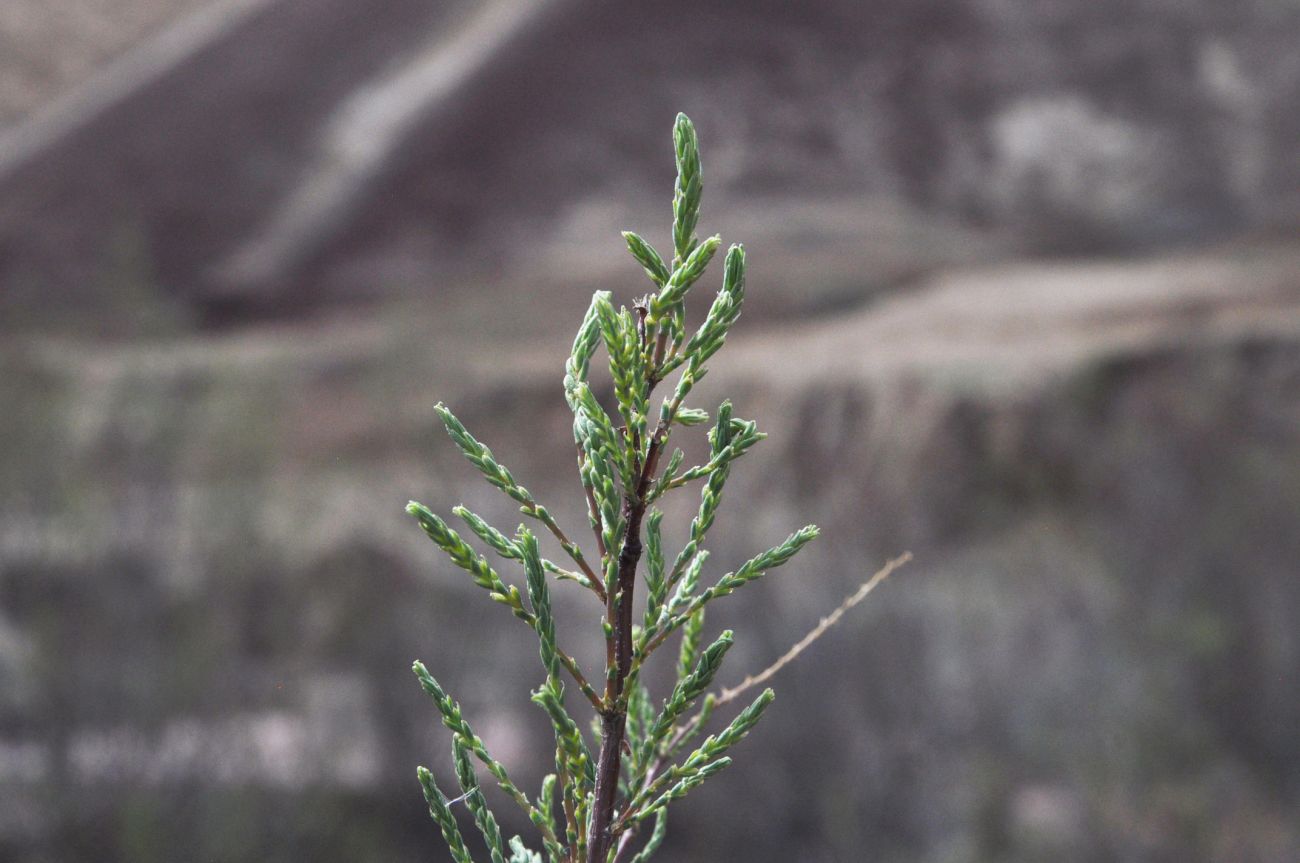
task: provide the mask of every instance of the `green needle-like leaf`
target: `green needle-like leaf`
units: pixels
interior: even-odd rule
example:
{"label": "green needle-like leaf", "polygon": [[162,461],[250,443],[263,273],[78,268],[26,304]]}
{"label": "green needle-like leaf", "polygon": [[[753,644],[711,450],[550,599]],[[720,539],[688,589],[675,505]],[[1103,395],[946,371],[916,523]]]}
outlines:
{"label": "green needle-like leaf", "polygon": [[587,746],[577,725],[565,710],[560,698],[552,688],[544,686],[532,695],[532,700],[546,711],[551,720],[557,743],[564,751],[570,771],[575,778],[580,780],[579,789],[582,793],[588,791],[595,780],[594,763]]}
{"label": "green needle-like leaf", "polygon": [[452,509],[453,513],[463,520],[470,529],[483,541],[504,558],[514,560],[521,560],[521,553],[515,543],[480,517],[463,506],[457,506]]}
{"label": "green needle-like leaf", "polygon": [[702,186],[702,175],[697,136],[694,126],[686,115],[678,113],[674,127],[674,143],[677,171],[673,203],[673,230],[675,257],[677,261],[684,260],[695,246],[695,229],[698,221]]}
{"label": "green needle-like leaf", "polygon": [[556,643],[555,622],[552,613],[549,589],[535,536],[521,525],[517,533],[518,539],[517,544],[522,554],[527,580],[527,588],[532,609],[534,626],[539,639],[541,659],[550,679],[549,684],[558,692],[563,692],[560,677],[561,664]]}
{"label": "green needle-like leaf", "polygon": [[661,288],[665,285],[671,275],[670,270],[656,250],[645,240],[636,233],[629,231],[623,231],[623,236],[632,255],[643,268],[654,283]]}
{"label": "green needle-like leaf", "polygon": [[646,538],[647,573],[646,577],[647,593],[647,601],[644,619],[648,628],[657,618],[665,598],[667,586],[665,578],[661,530],[663,512],[654,509],[647,521]]}
{"label": "green needle-like leaf", "polygon": [[500,831],[494,815],[490,810],[478,783],[469,748],[464,739],[458,735],[453,735],[453,755],[459,784],[467,805],[472,814],[488,849],[492,863],[504,863],[503,844]]}
{"label": "green needle-like leaf", "polygon": [[659,848],[666,836],[667,820],[667,814],[666,809],[660,809],[656,814],[655,824],[650,838],[645,845],[632,859],[631,863],[646,863]]}
{"label": "green needle-like leaf", "polygon": [[689,617],[684,625],[677,669],[679,681],[685,679],[697,662],[702,638],[706,609],[700,608]]}
{"label": "green needle-like leaf", "polygon": [[448,801],[437,786],[430,771],[423,767],[417,767],[417,775],[423,789],[431,816],[440,829],[453,858],[456,863],[474,863],[466,847],[454,817],[450,810]]}
{"label": "green needle-like leaf", "polygon": [[526,797],[511,780],[504,766],[491,757],[482,741],[463,717],[458,704],[450,698],[421,662],[417,661],[413,664],[413,669],[422,687],[434,701],[442,716],[443,722],[453,733],[460,736],[467,747],[484,765],[497,781],[498,785],[517,803],[550,842],[557,841],[546,818]]}
{"label": "green needle-like leaf", "polygon": [[700,243],[673,272],[663,289],[651,299],[650,310],[651,320],[657,321],[661,319],[683,301],[690,288],[700,277],[720,245],[721,241],[720,237],[715,235]]}
{"label": "green needle-like leaf", "polygon": [[680,678],[643,743],[640,764],[648,764],[652,755],[676,725],[678,720],[706,690],[720,667],[723,658],[733,642],[733,633],[729,630],[723,632],[719,638],[702,653],[692,669]]}
{"label": "green needle-like leaf", "polygon": [[593,297],[592,303],[588,308],[573,344],[570,357],[566,365],[565,389],[567,393],[577,383],[586,382],[590,361],[600,341],[599,316],[598,306],[602,302],[609,303],[610,292],[597,292]]}
{"label": "green needle-like leaf", "polygon": [[476,584],[496,594],[507,596],[509,592],[498,575],[487,562],[485,558],[478,554],[453,530],[444,521],[421,504],[413,501],[407,505],[407,512],[415,517],[430,539],[444,551],[456,565],[470,573],[471,577]]}
{"label": "green needle-like leaf", "polygon": [[[636,323],[632,312],[625,308],[615,313],[612,304],[602,303],[598,310],[601,317],[601,329],[610,359],[610,369],[620,414],[628,431],[641,439],[644,435],[646,424],[646,371]],[[635,450],[628,444],[627,449],[630,457]]]}
{"label": "green needle-like leaf", "polygon": [[691,790],[700,785],[709,778],[729,766],[733,761],[727,757],[722,757],[701,767],[691,771],[672,786],[657,799],[638,813],[636,817],[641,820],[664,809],[668,804],[682,798]]}
{"label": "green needle-like leaf", "polygon": [[526,848],[522,840],[518,835],[510,839],[509,844],[512,854],[507,863],[542,863],[542,857],[536,852]]}
{"label": "green needle-like leaf", "polygon": [[500,489],[520,503],[529,504],[535,503],[528,491],[517,483],[510,471],[496,461],[490,449],[471,435],[464,426],[444,404],[438,403],[434,408],[441,419],[448,433],[468,460],[477,467],[490,484]]}
{"label": "green needle-like leaf", "polygon": [[557,834],[561,831],[554,821],[554,803],[557,779],[556,774],[547,774],[542,780],[540,793],[536,805],[538,809],[548,821]]}

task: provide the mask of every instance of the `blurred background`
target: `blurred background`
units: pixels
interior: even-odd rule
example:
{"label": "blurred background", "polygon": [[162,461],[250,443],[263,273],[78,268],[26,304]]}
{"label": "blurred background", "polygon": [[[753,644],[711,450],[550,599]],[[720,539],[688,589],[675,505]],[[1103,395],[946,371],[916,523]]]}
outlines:
{"label": "blurred background", "polygon": [[[449,738],[408,670],[421,657],[458,698],[488,744],[529,789],[549,767],[547,722],[526,696],[541,678],[532,635],[452,568],[402,510],[412,497],[443,513],[461,501],[509,531],[520,516],[459,457],[431,408],[443,399],[568,526],[585,524],[560,376],[570,340],[593,289],[629,301],[649,286],[617,235],[625,227],[669,246],[673,114],[685,110],[700,129],[705,185],[701,232],[747,244],[751,272],[746,313],[694,402],[710,409],[725,395],[772,437],[734,469],[713,539],[713,577],[810,520],[825,534],[793,564],[718,606],[709,629],[738,628],[724,684],[763,667],[888,558],[909,549],[917,558],[776,680],[778,701],[729,769],[674,814],[665,861],[1298,861],[1300,853],[1300,49],[1300,9],[1293,0],[859,0],[617,3],[569,0],[8,0],[0,5],[0,859],[25,863],[189,861],[407,861],[448,859],[413,778],[419,762],[450,783]],[[569,648],[592,670],[601,657],[590,596],[561,586],[556,594]],[[668,509],[670,555],[696,502],[693,491]],[[506,830],[533,835],[498,795]]]}

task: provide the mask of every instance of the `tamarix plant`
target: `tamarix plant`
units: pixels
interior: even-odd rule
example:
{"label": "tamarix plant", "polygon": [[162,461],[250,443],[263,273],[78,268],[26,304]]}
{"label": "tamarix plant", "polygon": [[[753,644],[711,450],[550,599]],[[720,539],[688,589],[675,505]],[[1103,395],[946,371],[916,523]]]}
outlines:
{"label": "tamarix plant", "polygon": [[[495,600],[536,631],[545,679],[531,698],[548,715],[555,737],[555,773],[545,777],[536,799],[524,793],[490,754],[455,702],[420,661],[413,669],[452,733],[455,771],[460,793],[453,801],[442,792],[428,768],[417,769],[430,811],[457,863],[473,861],[451,809],[462,800],[482,836],[492,863],[543,863],[517,836],[506,845],[480,785],[475,763],[479,762],[536,827],[549,863],[623,863],[633,851],[639,831],[651,819],[654,824],[631,863],[645,863],[665,839],[667,808],[731,763],[730,752],[758,721],[775,696],[766,688],[723,728],[688,750],[716,710],[764,681],[796,656],[907,558],[893,560],[768,669],[716,694],[708,691],[734,638],[730,630],[703,647],[707,606],[791,560],[819,531],[810,524],[705,587],[706,541],[733,463],[765,437],[752,421],[734,416],[730,402],[720,404],[707,435],[710,453],[704,463],[687,468],[680,448],[664,458],[674,428],[706,424],[709,414],[685,403],[740,315],[745,289],[745,249],[733,244],[724,257],[722,286],[697,329],[688,330],[685,299],[720,247],[720,237],[696,238],[702,183],[696,132],[686,115],[678,115],[674,130],[677,177],[674,191],[671,266],[643,237],[625,231],[626,245],[655,287],[630,307],[616,309],[609,292],[596,292],[578,332],[565,368],[564,384],[596,555],[589,558],[515,476],[441,403],[435,408],[457,446],[484,477],[554,536],[570,562],[563,565],[542,557],[537,538],[525,525],[509,537],[461,505],[452,510],[495,555],[522,566],[525,590],[507,582],[441,518],[415,501],[407,507],[431,539]],[[601,688],[591,685],[578,663],[559,643],[550,595],[550,578],[577,582],[603,604],[604,676]],[[684,546],[670,562],[665,556],[659,500],[697,480],[703,481],[699,505]],[[642,680],[642,670],[679,629],[675,686],[658,705]],[[588,383],[589,366],[602,343],[608,355],[617,417],[606,412]],[[566,703],[566,678],[575,685],[598,718],[598,752]],[[633,607],[643,555],[644,614],[636,625]],[[658,386],[677,374],[653,419],[649,401]]]}

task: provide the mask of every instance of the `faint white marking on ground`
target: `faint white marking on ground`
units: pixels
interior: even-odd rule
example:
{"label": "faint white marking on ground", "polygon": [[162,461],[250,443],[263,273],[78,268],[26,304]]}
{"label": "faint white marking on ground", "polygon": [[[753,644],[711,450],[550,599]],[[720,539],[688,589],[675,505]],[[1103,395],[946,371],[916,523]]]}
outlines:
{"label": "faint white marking on ground", "polygon": [[498,0],[483,5],[459,27],[440,33],[413,53],[409,60],[386,75],[359,88],[336,110],[323,134],[317,158],[303,180],[263,225],[253,232],[252,239],[215,267],[217,282],[231,286],[261,283],[307,255],[337,227],[355,201],[413,127],[453,94],[473,74],[485,66],[508,40],[526,28],[554,0]]}
{"label": "faint white marking on ground", "polygon": [[[294,686],[301,691],[297,708],[248,711],[221,718],[177,717],[152,730],[126,724],[99,729],[81,728],[72,733],[66,754],[70,777],[81,783],[125,783],[152,785],[198,780],[226,784],[250,784],[296,789],[314,785],[353,788],[373,787],[380,779],[381,750],[369,686],[354,673],[319,674]],[[47,778],[51,752],[41,743],[0,741],[0,786],[21,779],[36,780]]]}
{"label": "faint white marking on ground", "polygon": [[85,125],[150,82],[155,80],[273,0],[214,0],[204,8],[184,18],[147,43],[106,66],[103,71],[12,129],[0,134],[0,181],[48,146]]}

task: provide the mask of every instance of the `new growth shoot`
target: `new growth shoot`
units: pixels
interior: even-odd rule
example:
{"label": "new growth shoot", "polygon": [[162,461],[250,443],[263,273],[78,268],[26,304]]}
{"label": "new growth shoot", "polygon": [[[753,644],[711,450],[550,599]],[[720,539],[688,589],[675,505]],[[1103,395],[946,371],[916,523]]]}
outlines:
{"label": "new growth shoot", "polygon": [[[481,588],[536,632],[544,680],[531,697],[548,718],[555,734],[555,767],[534,798],[520,789],[490,753],[453,700],[420,661],[413,669],[451,732],[458,794],[450,801],[427,768],[417,771],[431,813],[457,863],[473,861],[451,808],[463,800],[494,863],[645,863],[665,839],[668,808],[731,763],[731,751],[759,720],[775,696],[766,688],[720,730],[695,743],[714,711],[782,667],[902,561],[895,561],[767,671],[717,695],[708,692],[735,637],[727,630],[705,645],[705,617],[708,606],[789,561],[819,533],[811,524],[722,576],[706,580],[707,541],[732,465],[765,436],[724,401],[712,415],[686,402],[739,317],[745,293],[745,250],[732,244],[723,258],[721,285],[701,322],[691,329],[686,310],[687,297],[721,247],[720,237],[697,238],[702,179],[696,132],[687,116],[678,114],[673,134],[676,163],[671,254],[666,258],[635,232],[623,232],[628,249],[653,286],[629,307],[616,307],[608,291],[594,294],[565,365],[564,393],[573,415],[573,435],[595,553],[588,556],[547,510],[445,406],[435,408],[454,442],[488,482],[517,502],[522,513],[556,538],[567,561],[543,559],[535,531],[523,525],[509,536],[462,506],[452,510],[467,529],[504,562],[522,568],[523,589],[507,580],[445,520],[414,501],[407,508],[428,535]],[[551,608],[551,579],[574,581],[602,605],[605,669],[593,684],[561,643]],[[480,786],[480,768],[521,808],[540,834],[542,853],[527,848],[519,836],[505,843]],[[683,547],[671,560],[665,556],[660,499],[699,479],[700,503]],[[641,681],[644,666],[679,631],[675,686],[658,702]],[[676,429],[708,424],[709,454],[701,464],[685,468],[681,449],[664,456]],[[588,386],[589,365],[602,346],[608,357],[617,408],[611,416]],[[600,738],[592,741],[572,712],[575,706],[596,713]],[[634,620],[633,600],[639,581],[647,601],[639,624]]]}

